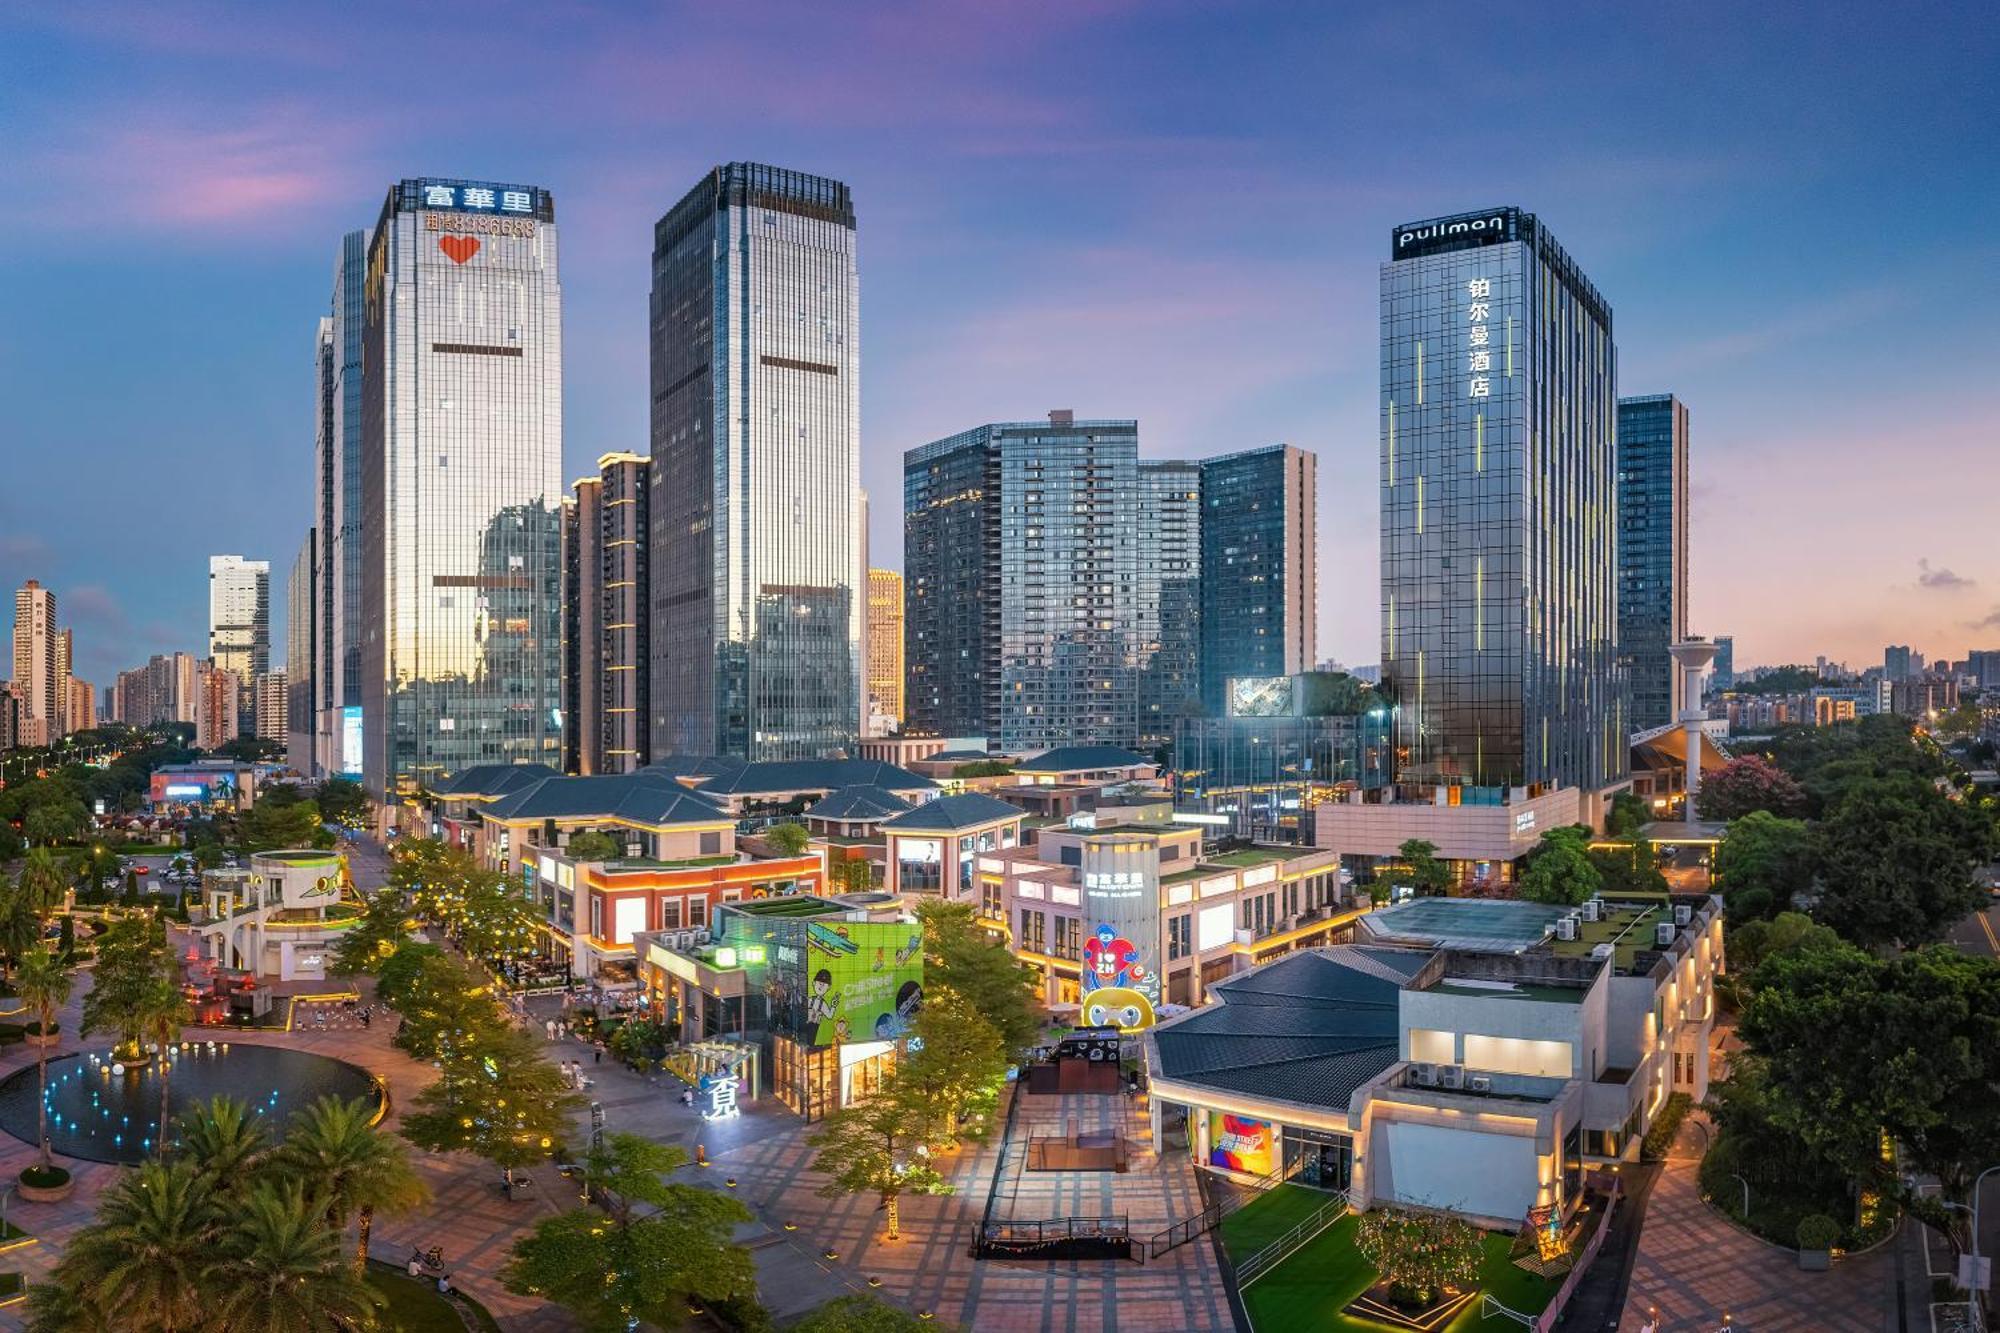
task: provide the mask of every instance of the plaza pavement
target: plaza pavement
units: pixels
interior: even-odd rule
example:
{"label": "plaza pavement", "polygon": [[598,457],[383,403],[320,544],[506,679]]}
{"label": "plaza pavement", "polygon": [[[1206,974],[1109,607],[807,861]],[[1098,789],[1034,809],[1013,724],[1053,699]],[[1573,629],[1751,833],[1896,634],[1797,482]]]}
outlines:
{"label": "plaza pavement", "polygon": [[[872,1197],[818,1198],[804,1123],[775,1101],[750,1102],[738,1119],[710,1123],[679,1103],[680,1082],[668,1075],[641,1076],[573,1041],[548,1044],[551,1061],[581,1060],[609,1128],[704,1151],[711,1166],[684,1168],[681,1179],[738,1196],[755,1215],[737,1234],[756,1259],[762,1300],[784,1322],[835,1296],[876,1287],[883,1298],[969,1328],[1097,1333],[1172,1328],[1194,1332],[1231,1327],[1217,1263],[1205,1238],[1152,1262],[1010,1263],[970,1259],[967,1232],[985,1208],[1000,1155],[998,1138],[945,1155],[938,1165],[957,1190],[952,1196],[905,1199],[901,1208],[903,1240],[885,1241],[883,1216]],[[371,1255],[400,1266],[413,1250],[441,1246],[453,1283],[484,1304],[508,1333],[565,1333],[576,1325],[564,1311],[506,1291],[498,1276],[513,1242],[542,1218],[575,1203],[577,1186],[550,1166],[536,1168],[536,1198],[507,1201],[494,1167],[466,1155],[412,1153],[413,1161],[433,1192],[428,1205],[407,1215],[376,1218]],[[1124,1213],[1142,1236],[1200,1209],[1192,1165],[1183,1154],[1155,1157],[1147,1140],[1143,1103],[1101,1096],[1023,1103],[1019,1157],[1029,1128],[1117,1128],[1136,1141],[1129,1173],[1029,1173],[1012,1170],[1001,1183],[1001,1215],[1016,1217]],[[382,1078],[391,1090],[390,1127],[433,1073],[391,1045],[396,1018],[379,1008],[371,1028],[337,1004],[299,1003],[294,1030],[231,1031],[229,1041],[290,1046],[359,1064]],[[35,1243],[0,1254],[0,1271],[19,1271],[31,1283],[47,1276],[68,1237],[90,1221],[98,1194],[123,1168],[71,1161],[77,1184],[69,1200],[44,1206],[10,1202],[9,1217],[36,1235]],[[36,1157],[33,1146],[0,1133],[0,1180],[9,1180]],[[61,1020],[65,1040],[52,1054],[74,1052],[87,973]],[[34,1062],[31,1048],[0,1048],[0,1079]],[[559,999],[530,1001],[536,1033]],[[0,1306],[0,1330],[19,1329],[21,1310]],[[587,1112],[579,1112],[577,1142],[587,1136]]]}
{"label": "plaza pavement", "polygon": [[1628,1297],[1619,1327],[1621,1333],[1637,1333],[1656,1319],[1658,1333],[1703,1333],[1722,1328],[1725,1314],[1740,1333],[1896,1333],[1904,1327],[1898,1294],[1896,1241],[1840,1261],[1829,1272],[1800,1271],[1793,1252],[1765,1242],[1738,1228],[1700,1199],[1696,1179],[1704,1126],[1699,1112],[1689,1115],[1653,1190],[1644,1218]]}

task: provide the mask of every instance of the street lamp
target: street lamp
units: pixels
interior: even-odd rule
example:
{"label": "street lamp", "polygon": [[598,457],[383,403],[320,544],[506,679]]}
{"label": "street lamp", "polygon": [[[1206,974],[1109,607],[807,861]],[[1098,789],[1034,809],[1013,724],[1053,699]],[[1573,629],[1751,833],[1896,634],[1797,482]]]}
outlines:
{"label": "street lamp", "polygon": [[1740,1175],[1730,1173],[1730,1178],[1737,1180],[1743,1186],[1743,1218],[1746,1225],[1748,1224],[1750,1215],[1750,1192],[1748,1182]]}
{"label": "street lamp", "polygon": [[1977,1282],[1979,1275],[1979,1246],[1980,1242],[1979,1221],[1980,1187],[1986,1176],[2000,1170],[2000,1163],[1985,1169],[1976,1177],[1971,1192],[1971,1239],[1972,1277]]}

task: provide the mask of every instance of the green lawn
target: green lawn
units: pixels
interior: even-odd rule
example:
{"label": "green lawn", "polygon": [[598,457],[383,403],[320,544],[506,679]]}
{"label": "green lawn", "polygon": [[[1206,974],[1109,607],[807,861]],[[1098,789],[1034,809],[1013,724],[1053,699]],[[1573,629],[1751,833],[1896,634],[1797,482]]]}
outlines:
{"label": "green lawn", "polygon": [[[437,1293],[431,1279],[418,1280],[371,1260],[368,1282],[384,1299],[382,1326],[397,1333],[466,1333],[468,1326],[452,1303]],[[498,1328],[483,1309],[474,1307],[473,1326],[484,1329]]]}
{"label": "green lawn", "polygon": [[[1375,1275],[1353,1246],[1358,1219],[1349,1213],[1243,1292],[1243,1300],[1256,1333],[1313,1333],[1382,1333],[1386,1326],[1341,1315],[1340,1310],[1374,1283]],[[1300,1186],[1283,1185],[1224,1220],[1221,1231],[1232,1258],[1239,1262],[1288,1230],[1329,1196]],[[1492,1232],[1483,1238],[1482,1290],[1516,1311],[1532,1315],[1544,1309],[1558,1286],[1513,1266],[1508,1260],[1513,1237]],[[1518,1333],[1520,1325],[1502,1316],[1483,1320],[1477,1300],[1448,1325],[1447,1333]]]}
{"label": "green lawn", "polygon": [[1274,1187],[1259,1198],[1224,1218],[1220,1228],[1225,1245],[1233,1259],[1242,1260],[1283,1235],[1331,1199],[1332,1195],[1297,1184],[1285,1183]]}

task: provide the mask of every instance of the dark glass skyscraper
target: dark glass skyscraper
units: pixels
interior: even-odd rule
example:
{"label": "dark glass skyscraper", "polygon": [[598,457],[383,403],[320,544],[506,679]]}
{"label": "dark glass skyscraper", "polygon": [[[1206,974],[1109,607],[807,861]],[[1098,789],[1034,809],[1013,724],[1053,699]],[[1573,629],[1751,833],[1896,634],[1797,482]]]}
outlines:
{"label": "dark glass skyscraper", "polygon": [[1138,742],[1147,748],[1171,744],[1177,719],[1198,712],[1202,656],[1203,544],[1202,463],[1141,459],[1136,470],[1139,489],[1138,522],[1144,534],[1142,556],[1137,563],[1136,651],[1142,664],[1137,684]]}
{"label": "dark glass skyscraper", "polygon": [[842,182],[753,163],[731,163],[715,169],[655,224],[651,294],[651,690],[653,754],[731,754],[755,760],[812,757],[849,752],[860,729],[865,574],[858,461],[858,293],[852,196]]}
{"label": "dark glass skyscraper", "polygon": [[561,657],[562,328],[557,236],[552,197],[536,187],[426,178],[404,180],[390,190],[368,248],[363,349],[360,630],[363,781],[376,795],[406,792],[473,764],[558,761]]}
{"label": "dark glass skyscraper", "polygon": [[564,607],[563,770],[583,775],[628,773],[650,762],[650,694],[649,511],[648,459],[628,452],[601,455],[598,474],[576,480],[563,510]]}
{"label": "dark glass skyscraper", "polygon": [[1615,349],[1610,306],[1532,213],[1505,207],[1407,224],[1391,233],[1391,258],[1381,269],[1381,567],[1384,676],[1394,702],[1400,773],[1415,782],[1489,789],[1569,785],[1599,792],[1629,772],[1628,722],[1617,654]]}
{"label": "dark glass skyscraper", "polygon": [[1227,712],[1226,684],[1231,677],[1277,677],[1310,670],[1316,663],[1316,455],[1281,443],[1201,461],[1200,643],[1201,703],[1210,716]]}
{"label": "dark glass skyscraper", "polygon": [[1144,668],[1136,626],[1139,614],[1137,421],[1077,419],[1069,412],[1052,412],[1046,422],[991,423],[911,450],[905,454],[907,729],[920,734],[987,736],[1009,753],[1031,753],[1071,743],[1134,744],[1138,734],[1137,681]]}
{"label": "dark glass skyscraper", "polygon": [[1680,706],[1680,673],[1669,658],[1668,646],[1687,637],[1689,495],[1687,407],[1671,394],[1620,398],[1617,405],[1618,529],[1618,618],[1620,651],[1629,672],[1631,706],[1630,727],[1635,733],[1676,720]]}
{"label": "dark glass skyscraper", "polygon": [[368,232],[354,230],[342,236],[335,267],[328,315],[320,320],[316,342],[319,361],[315,525],[318,543],[313,582],[316,604],[311,673],[315,765],[321,774],[361,775],[361,711],[362,481],[364,292],[368,255]]}

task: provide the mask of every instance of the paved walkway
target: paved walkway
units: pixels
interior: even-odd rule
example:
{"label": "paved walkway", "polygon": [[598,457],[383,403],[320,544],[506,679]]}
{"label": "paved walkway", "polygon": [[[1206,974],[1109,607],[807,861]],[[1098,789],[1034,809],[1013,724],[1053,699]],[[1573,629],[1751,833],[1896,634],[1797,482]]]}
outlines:
{"label": "paved walkway", "polygon": [[1691,1114],[1654,1189],[1645,1214],[1621,1331],[1636,1333],[1656,1318],[1658,1333],[1705,1333],[1722,1327],[1725,1314],[1740,1333],[1894,1333],[1902,1328],[1897,1289],[1895,1243],[1843,1260],[1826,1273],[1800,1271],[1794,1253],[1766,1243],[1739,1229],[1700,1200],[1695,1177],[1701,1138]]}

